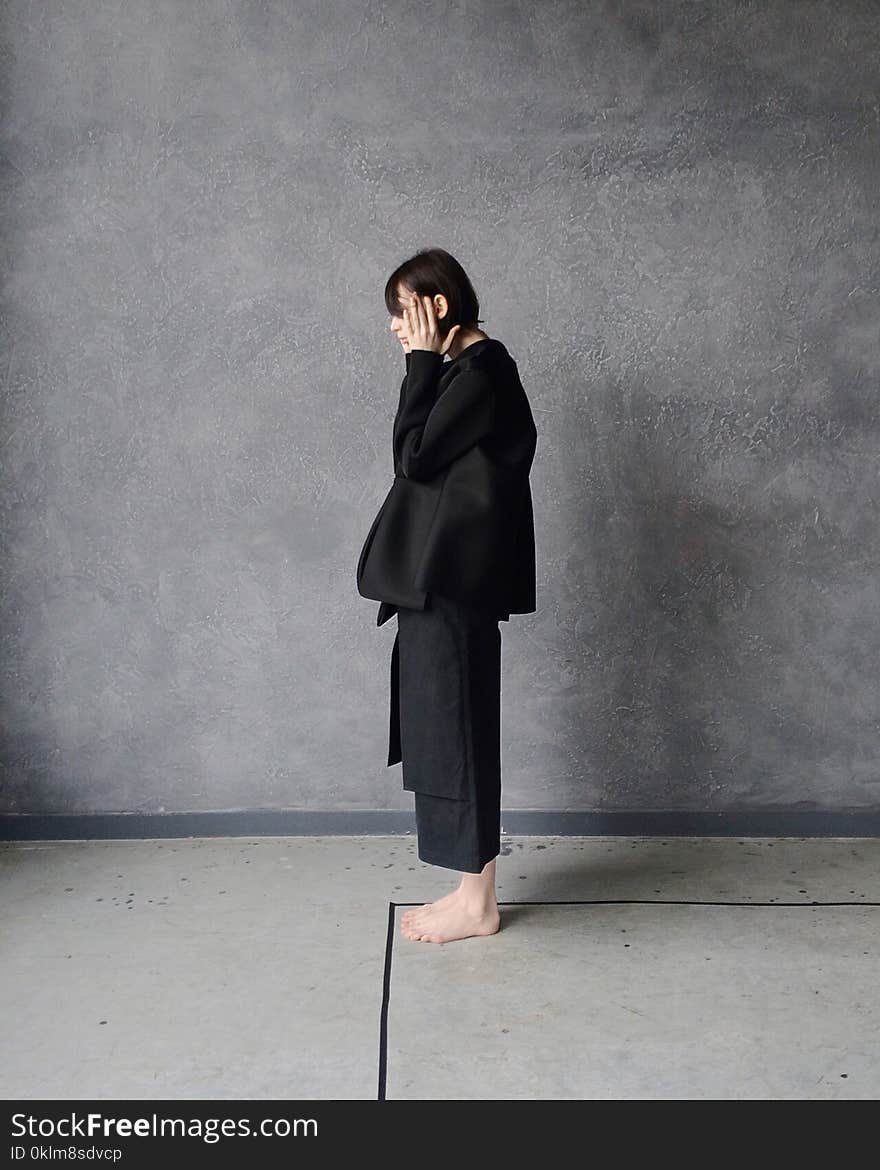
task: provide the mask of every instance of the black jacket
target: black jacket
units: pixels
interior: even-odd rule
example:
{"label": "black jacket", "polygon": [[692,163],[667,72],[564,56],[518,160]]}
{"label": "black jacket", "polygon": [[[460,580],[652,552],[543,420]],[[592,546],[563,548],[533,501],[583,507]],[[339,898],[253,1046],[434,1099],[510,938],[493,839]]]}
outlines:
{"label": "black jacket", "polygon": [[401,607],[423,609],[429,590],[494,612],[501,621],[513,614],[536,611],[535,540],[529,474],[537,443],[537,431],[515,362],[501,342],[487,337],[466,347],[458,357],[447,362],[440,353],[424,350],[409,351],[393,431],[394,480],[367,534],[357,565],[357,589],[363,597],[381,601],[376,624],[381,625]]}

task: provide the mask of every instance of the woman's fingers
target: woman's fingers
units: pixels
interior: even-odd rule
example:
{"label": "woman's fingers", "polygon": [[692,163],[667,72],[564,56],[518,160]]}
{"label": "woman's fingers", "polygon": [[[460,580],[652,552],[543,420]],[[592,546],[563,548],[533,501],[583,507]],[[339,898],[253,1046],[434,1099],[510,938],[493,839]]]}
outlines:
{"label": "woman's fingers", "polygon": [[426,308],[425,312],[426,322],[429,334],[433,336],[437,334],[436,313],[433,303],[433,299],[429,296],[425,296],[424,300],[426,304]]}
{"label": "woman's fingers", "polygon": [[419,321],[423,330],[424,340],[427,346],[432,346],[436,338],[436,323],[432,298],[427,295],[422,295],[418,300]]}
{"label": "woman's fingers", "polygon": [[419,297],[413,296],[410,316],[414,333],[420,341],[425,341],[425,327],[423,319],[423,312]]}
{"label": "woman's fingers", "polygon": [[431,296],[426,295],[420,296],[412,294],[409,305],[403,309],[403,319],[411,342],[416,342],[418,348],[425,348],[432,347],[437,339],[437,324],[435,310]]}

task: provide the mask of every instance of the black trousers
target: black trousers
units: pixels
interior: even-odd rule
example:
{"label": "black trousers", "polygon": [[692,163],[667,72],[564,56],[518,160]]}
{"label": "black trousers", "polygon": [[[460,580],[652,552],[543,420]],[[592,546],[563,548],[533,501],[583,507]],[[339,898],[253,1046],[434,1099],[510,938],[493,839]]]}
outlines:
{"label": "black trousers", "polygon": [[424,610],[398,608],[398,628],[392,651],[388,765],[402,761],[403,789],[414,792],[419,858],[428,863],[465,872],[477,873],[500,852],[501,761],[501,634],[498,615],[430,592]]}

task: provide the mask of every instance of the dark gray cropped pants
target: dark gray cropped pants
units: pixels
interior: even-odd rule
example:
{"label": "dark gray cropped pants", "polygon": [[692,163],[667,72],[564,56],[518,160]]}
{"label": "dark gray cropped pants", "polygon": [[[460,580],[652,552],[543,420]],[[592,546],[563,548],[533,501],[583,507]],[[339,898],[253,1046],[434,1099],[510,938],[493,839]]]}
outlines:
{"label": "dark gray cropped pants", "polygon": [[424,610],[398,608],[398,627],[391,656],[391,691],[388,765],[402,761],[403,789],[414,792],[419,858],[427,863],[477,874],[500,850],[501,758],[501,632],[497,615],[430,592]]}

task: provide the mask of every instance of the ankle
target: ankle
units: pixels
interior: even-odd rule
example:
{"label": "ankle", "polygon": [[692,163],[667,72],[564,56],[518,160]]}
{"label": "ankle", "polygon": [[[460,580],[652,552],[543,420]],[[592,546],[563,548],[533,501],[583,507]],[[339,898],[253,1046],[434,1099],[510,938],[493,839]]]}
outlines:
{"label": "ankle", "polygon": [[461,886],[457,892],[461,903],[474,912],[480,914],[496,910],[497,906],[496,893],[494,887],[476,890]]}

